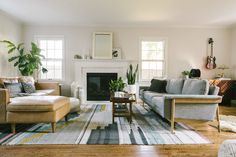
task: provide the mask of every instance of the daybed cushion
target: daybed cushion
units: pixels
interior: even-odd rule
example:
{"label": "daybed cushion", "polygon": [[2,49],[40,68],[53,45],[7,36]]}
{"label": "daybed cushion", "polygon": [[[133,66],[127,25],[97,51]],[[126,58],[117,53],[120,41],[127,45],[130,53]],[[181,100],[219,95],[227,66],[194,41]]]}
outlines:
{"label": "daybed cushion", "polygon": [[20,97],[12,98],[11,97],[10,102],[7,106],[7,111],[45,111],[54,111],[64,106],[64,104],[69,103],[69,99],[65,97],[61,96],[27,96],[25,97]]}
{"label": "daybed cushion", "polygon": [[184,79],[171,79],[167,81],[167,83],[166,90],[168,94],[181,94],[182,92],[183,85],[184,83]]}
{"label": "daybed cushion", "polygon": [[29,94],[32,96],[44,96],[52,94],[54,91],[54,89],[49,89],[47,90],[36,90],[36,92],[34,93]]}
{"label": "daybed cushion", "polygon": [[207,95],[209,91],[209,82],[206,80],[191,79],[187,79],[184,81],[184,85],[182,90],[182,94],[203,95]]}
{"label": "daybed cushion", "polygon": [[165,93],[166,91],[165,87],[166,88],[167,81],[165,80],[152,79],[151,82],[151,84],[148,90],[151,91],[161,93]]}

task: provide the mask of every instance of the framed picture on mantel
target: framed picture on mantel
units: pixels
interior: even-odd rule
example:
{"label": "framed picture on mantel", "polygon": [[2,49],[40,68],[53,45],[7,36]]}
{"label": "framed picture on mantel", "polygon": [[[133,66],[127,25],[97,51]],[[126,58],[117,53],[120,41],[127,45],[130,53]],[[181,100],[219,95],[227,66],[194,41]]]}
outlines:
{"label": "framed picture on mantel", "polygon": [[93,35],[93,58],[96,59],[112,59],[112,33],[110,32],[94,32]]}
{"label": "framed picture on mantel", "polygon": [[121,59],[121,48],[113,48],[112,51],[112,58],[115,59]]}

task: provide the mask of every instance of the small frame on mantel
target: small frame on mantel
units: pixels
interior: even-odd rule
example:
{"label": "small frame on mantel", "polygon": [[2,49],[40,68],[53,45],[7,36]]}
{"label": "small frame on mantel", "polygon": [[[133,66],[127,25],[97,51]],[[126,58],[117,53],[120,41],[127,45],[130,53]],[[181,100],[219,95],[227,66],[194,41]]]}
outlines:
{"label": "small frame on mantel", "polygon": [[93,35],[93,58],[96,59],[112,59],[112,47],[113,39],[112,39],[113,37],[112,32],[94,32]]}
{"label": "small frame on mantel", "polygon": [[121,57],[121,48],[113,48],[112,51],[112,58],[115,59],[121,59],[122,55]]}

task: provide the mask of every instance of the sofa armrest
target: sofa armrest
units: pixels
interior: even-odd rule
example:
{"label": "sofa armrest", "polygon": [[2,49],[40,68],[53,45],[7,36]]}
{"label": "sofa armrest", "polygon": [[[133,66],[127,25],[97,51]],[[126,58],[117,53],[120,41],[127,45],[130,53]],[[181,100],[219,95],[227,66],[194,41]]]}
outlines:
{"label": "sofa armrest", "polygon": [[199,104],[204,103],[205,105],[205,103],[209,104],[214,103],[216,104],[221,103],[222,99],[222,96],[214,95],[164,95],[165,99],[175,99],[175,103],[184,103],[182,104],[187,103],[185,104],[190,103],[195,103]]}
{"label": "sofa armrest", "polygon": [[7,104],[10,103],[9,90],[7,89],[0,88],[0,123],[4,123],[8,122],[6,120],[6,111],[7,113],[6,108]]}
{"label": "sofa armrest", "polygon": [[53,89],[54,90],[52,94],[50,95],[60,95],[60,87],[58,82],[41,82],[39,83],[35,83],[36,90],[42,90]]}
{"label": "sofa armrest", "polygon": [[7,89],[0,88],[0,105],[6,104],[5,105],[9,103],[10,101],[10,97],[9,90]]}

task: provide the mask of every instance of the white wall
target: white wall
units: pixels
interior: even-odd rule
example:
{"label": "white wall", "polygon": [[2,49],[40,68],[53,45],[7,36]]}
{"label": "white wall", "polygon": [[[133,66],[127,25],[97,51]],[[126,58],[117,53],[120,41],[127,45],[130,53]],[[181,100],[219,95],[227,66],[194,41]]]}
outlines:
{"label": "white wall", "polygon": [[[13,43],[18,43],[22,41],[22,24],[18,21],[10,16],[0,11],[0,40],[9,40],[15,42]],[[17,72],[16,68],[13,67],[13,64],[8,62],[8,59],[9,57],[7,53],[6,45],[2,43],[0,43],[0,76],[17,76]]]}
{"label": "white wall", "polygon": [[236,76],[236,27],[234,27],[233,29],[232,27],[231,33],[232,31],[231,36],[231,61],[232,75],[235,80]]}
{"label": "white wall", "polygon": [[138,60],[139,52],[139,41],[140,37],[164,37],[168,39],[168,77],[171,78],[179,77],[183,70],[189,70],[192,68],[200,68],[202,72],[202,78],[213,78],[216,74],[218,70],[206,70],[205,67],[207,52],[207,41],[210,36],[214,39],[214,54],[216,57],[216,61],[217,65],[224,64],[228,65],[231,61],[230,56],[231,55],[230,30],[221,28],[146,28],[122,27],[118,28],[112,27],[107,28],[91,27],[71,27],[67,26],[61,27],[50,27],[28,26],[24,26],[24,39],[27,43],[33,40],[35,35],[64,35],[65,39],[66,63],[66,84],[72,83],[74,76],[74,68],[72,63],[74,54],[91,54],[92,46],[92,32],[97,31],[110,31],[114,33],[114,47],[120,47],[122,50],[122,54],[124,59]]}

